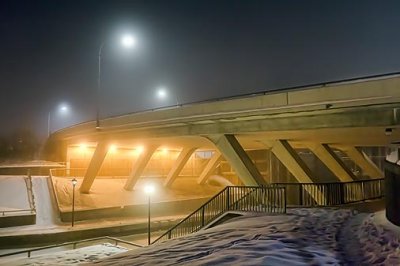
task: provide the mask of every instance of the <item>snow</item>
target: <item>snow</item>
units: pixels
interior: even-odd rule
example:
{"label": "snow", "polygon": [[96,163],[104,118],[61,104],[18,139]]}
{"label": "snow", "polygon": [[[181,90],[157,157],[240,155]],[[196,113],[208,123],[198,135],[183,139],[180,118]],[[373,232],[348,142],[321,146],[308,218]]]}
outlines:
{"label": "snow", "polygon": [[398,265],[400,260],[399,235],[394,231],[386,228],[376,220],[375,214],[366,214],[347,209],[313,209],[292,209],[285,215],[272,215],[252,214],[230,220],[224,224],[184,237],[167,241],[144,248],[123,253],[95,263],[97,265],[230,265],[356,265]]}
{"label": "snow", "polygon": [[0,176],[0,211],[13,210],[29,210],[30,208],[28,197],[26,184],[23,176]]}
{"label": "snow", "polygon": [[[63,251],[51,253],[36,256],[34,251],[31,258],[0,259],[0,263],[14,266],[33,265],[75,265],[81,263],[93,262],[94,261],[113,255],[123,252],[126,252],[128,249],[118,246],[112,245],[108,243],[103,244],[90,246],[67,251]],[[51,250],[47,250],[47,252],[51,252]]]}
{"label": "snow", "polygon": [[[78,190],[82,182],[82,178],[77,178],[78,182],[75,189],[75,210],[89,210],[99,208],[134,205],[147,205],[148,196],[144,193],[143,188],[146,184],[151,183],[156,187],[156,191],[151,199],[152,203],[183,200],[194,199],[207,199],[222,190],[221,186],[198,185],[195,178],[177,178],[170,189],[163,187],[163,183],[164,179],[160,178],[143,178],[139,179],[133,191],[128,191],[123,188],[127,179],[114,179],[97,178],[93,184],[89,194],[81,194]],[[69,212],[71,209],[72,195],[72,188],[71,179],[65,178],[53,177],[53,181],[61,212]]]}

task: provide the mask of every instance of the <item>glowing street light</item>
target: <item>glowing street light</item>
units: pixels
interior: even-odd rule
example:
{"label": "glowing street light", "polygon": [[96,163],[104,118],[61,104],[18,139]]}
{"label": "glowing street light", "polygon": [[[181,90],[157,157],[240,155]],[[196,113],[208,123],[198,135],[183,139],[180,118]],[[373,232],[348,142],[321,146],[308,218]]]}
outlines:
{"label": "glowing street light", "polygon": [[148,245],[150,245],[151,241],[151,227],[150,223],[151,215],[150,211],[151,203],[151,195],[155,192],[155,188],[152,184],[148,184],[144,186],[144,191],[148,196]]}
{"label": "glowing street light", "polygon": [[[106,42],[102,42],[99,48],[98,57],[98,83],[96,97],[96,129],[100,129],[99,110],[100,99],[101,83],[101,73],[102,51],[104,46]],[[122,36],[120,41],[122,46],[126,48],[133,48],[137,43],[136,39],[133,35],[126,34]]]}
{"label": "glowing street light", "polygon": [[[158,88],[156,92],[157,98],[161,99],[162,100],[167,99],[169,95],[167,90],[166,87],[161,86],[159,87]],[[177,95],[175,95],[176,105],[179,105],[179,103]]]}
{"label": "glowing street light", "polygon": [[74,220],[75,204],[75,187],[77,183],[77,179],[75,178],[74,177],[71,181],[73,187],[72,202],[72,211],[71,216],[72,214],[71,221],[71,226],[74,227]]}
{"label": "glowing street light", "polygon": [[[63,104],[59,105],[56,111],[61,114],[67,114],[69,112],[69,108],[66,104]],[[48,114],[48,119],[47,123],[48,129],[48,137],[50,136],[51,132],[51,115],[52,111],[49,111]]]}

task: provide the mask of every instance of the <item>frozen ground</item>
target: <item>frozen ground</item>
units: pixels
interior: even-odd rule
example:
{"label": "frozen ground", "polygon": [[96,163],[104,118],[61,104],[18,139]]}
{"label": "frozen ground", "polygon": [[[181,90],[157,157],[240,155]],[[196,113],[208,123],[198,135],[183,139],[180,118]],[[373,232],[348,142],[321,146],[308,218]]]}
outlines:
{"label": "frozen ground", "polygon": [[4,259],[0,259],[0,263],[3,265],[17,266],[30,265],[76,265],[82,263],[92,262],[103,258],[123,252],[127,252],[127,249],[119,246],[116,246],[106,243],[103,244],[90,246],[73,250],[50,253],[37,256],[33,254],[31,258]]}
{"label": "frozen ground", "polygon": [[293,209],[286,215],[266,216],[268,215],[253,214],[233,219],[225,224],[212,228],[181,238],[168,241],[148,247],[131,251],[114,256],[95,263],[97,265],[258,265],[399,265],[400,259],[400,252],[398,228],[394,227],[391,229],[385,225],[386,221],[377,219],[375,214],[358,214],[354,211],[345,209]]}

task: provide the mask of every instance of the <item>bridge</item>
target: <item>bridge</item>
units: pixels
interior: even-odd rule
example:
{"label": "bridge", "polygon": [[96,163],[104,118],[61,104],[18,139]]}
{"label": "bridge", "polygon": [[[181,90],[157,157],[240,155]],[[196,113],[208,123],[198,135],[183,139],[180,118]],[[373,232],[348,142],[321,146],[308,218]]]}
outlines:
{"label": "bridge", "polygon": [[[271,164],[273,158],[288,171],[292,182],[307,183],[332,182],[347,182],[365,178],[374,179],[383,178],[382,168],[364,150],[369,147],[381,147],[381,156],[385,156],[385,149],[396,143],[400,138],[400,74],[395,74],[327,83],[202,102],[168,107],[102,119],[97,130],[95,121],[79,124],[54,133],[50,139],[56,149],[54,153],[57,158],[67,163],[67,169],[82,168],[83,179],[79,189],[81,193],[89,193],[93,183],[99,175],[106,175],[107,169],[114,162],[113,170],[118,168],[122,175],[126,175],[125,190],[133,190],[139,178],[150,175],[163,175],[163,186],[170,187],[186,171],[190,171],[197,179],[198,184],[203,184],[217,171],[230,175],[229,180],[236,185],[256,186],[283,181],[275,176]],[[305,153],[313,155],[330,174],[322,174],[308,164],[300,154]],[[160,165],[163,158],[170,161],[160,169]],[[347,158],[351,165],[342,158]],[[354,169],[359,169],[360,175]],[[119,175],[115,172],[110,175]]]}

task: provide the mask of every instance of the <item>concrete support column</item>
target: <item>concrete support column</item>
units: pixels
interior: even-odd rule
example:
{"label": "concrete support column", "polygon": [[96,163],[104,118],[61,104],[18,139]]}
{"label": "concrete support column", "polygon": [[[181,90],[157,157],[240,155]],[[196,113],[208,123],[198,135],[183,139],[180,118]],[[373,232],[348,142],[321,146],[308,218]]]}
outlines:
{"label": "concrete support column", "polygon": [[327,144],[313,143],[307,143],[307,147],[319,158],[338,179],[342,182],[350,182],[356,180],[355,175],[346,166],[343,162],[334,152]]}
{"label": "concrete support column", "polygon": [[[267,147],[271,149],[274,154],[291,173],[296,179],[300,183],[315,183],[312,181],[316,179],[311,171],[308,167],[303,161],[297,153],[290,145],[286,140],[266,141],[263,140],[262,143]],[[318,189],[312,191],[309,186],[305,186],[304,188],[318,204],[322,204],[325,197],[324,193]]]}
{"label": "concrete support column", "polygon": [[83,193],[89,193],[91,187],[98,173],[107,154],[108,150],[108,142],[104,141],[100,141],[97,145],[85,174],[82,183],[80,187],[80,192]]}
{"label": "concrete support column", "polygon": [[340,146],[338,148],[347,154],[354,162],[356,164],[362,169],[363,173],[367,175],[371,178],[380,178],[384,177],[384,174],[374,163],[366,154],[355,147],[351,146]]}
{"label": "concrete support column", "polygon": [[216,150],[213,155],[212,157],[207,164],[200,175],[197,181],[197,183],[201,185],[205,183],[210,176],[213,171],[215,170],[222,158],[222,154],[218,151]]}
{"label": "concrete support column", "polygon": [[127,180],[124,187],[125,190],[133,190],[134,187],[138,180],[142,174],[146,166],[147,165],[158,146],[147,146],[141,153],[138,157],[134,165],[130,175]]}
{"label": "concrete support column", "polygon": [[230,164],[242,182],[247,186],[258,186],[266,184],[262,176],[245,151],[237,140],[234,135],[228,135],[209,136],[207,137],[213,142],[224,157]]}
{"label": "concrete support column", "polygon": [[184,148],[183,148],[169,173],[168,174],[166,179],[164,182],[164,186],[166,187],[170,187],[175,180],[177,178],[190,157],[197,148],[195,147],[186,148],[188,147]]}
{"label": "concrete support column", "polygon": [[266,147],[271,149],[274,154],[297,180],[300,183],[313,183],[313,180],[316,180],[311,171],[308,167],[302,160],[294,149],[290,145],[286,140],[266,141],[263,140],[262,142]]}

